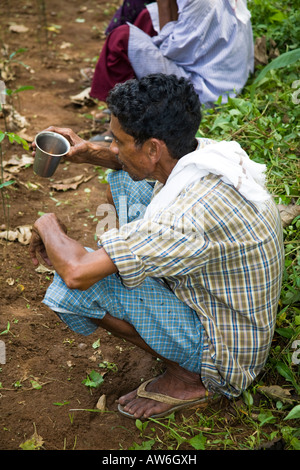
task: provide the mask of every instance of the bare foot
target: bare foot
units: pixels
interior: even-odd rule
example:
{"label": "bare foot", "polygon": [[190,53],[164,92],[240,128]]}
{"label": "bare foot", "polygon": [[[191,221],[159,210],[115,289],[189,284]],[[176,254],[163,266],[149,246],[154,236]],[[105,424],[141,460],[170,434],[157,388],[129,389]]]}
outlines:
{"label": "bare foot", "polygon": [[[179,367],[168,367],[165,373],[160,376],[147,385],[146,391],[155,392],[175,398],[183,400],[199,399],[206,395],[206,389],[202,383],[199,375],[187,371]],[[172,408],[172,405],[160,402],[147,398],[138,397],[135,390],[119,398],[118,402],[122,406],[124,411],[134,416],[134,418],[139,419],[143,418],[146,419],[154,415],[165,412]]]}

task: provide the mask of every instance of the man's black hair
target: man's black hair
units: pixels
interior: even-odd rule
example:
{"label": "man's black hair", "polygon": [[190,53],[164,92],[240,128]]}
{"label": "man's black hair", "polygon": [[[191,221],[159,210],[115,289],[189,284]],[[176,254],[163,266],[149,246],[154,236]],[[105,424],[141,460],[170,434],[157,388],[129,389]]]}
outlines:
{"label": "man's black hair", "polygon": [[201,104],[192,84],[188,80],[171,75],[157,74],[152,74],[139,79],[132,79],[122,84],[118,84],[111,90],[107,99],[107,104],[111,112],[118,120],[123,130],[134,138],[136,145],[142,145],[148,138],[156,138],[165,142],[171,157],[177,159],[194,150],[196,146],[195,136],[201,121]]}

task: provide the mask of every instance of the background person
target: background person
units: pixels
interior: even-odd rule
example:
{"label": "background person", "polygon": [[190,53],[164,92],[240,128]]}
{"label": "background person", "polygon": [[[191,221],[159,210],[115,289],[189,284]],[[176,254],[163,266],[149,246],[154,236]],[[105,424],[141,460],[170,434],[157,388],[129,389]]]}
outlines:
{"label": "background person", "polygon": [[152,3],[152,0],[124,0],[121,6],[117,10],[113,16],[105,32],[107,35],[114,29],[119,26],[128,22],[133,23],[136,19],[139,13],[144,9],[147,4]]}
{"label": "background person", "polygon": [[159,0],[149,4],[138,16],[133,24],[124,24],[112,30],[105,42],[95,69],[90,96],[105,102],[108,93],[116,83],[124,82],[131,78],[140,78],[152,73],[174,74],[191,80],[202,104],[211,105],[221,96],[224,103],[229,96],[234,96],[243,88],[254,65],[254,49],[250,16],[245,0]]}

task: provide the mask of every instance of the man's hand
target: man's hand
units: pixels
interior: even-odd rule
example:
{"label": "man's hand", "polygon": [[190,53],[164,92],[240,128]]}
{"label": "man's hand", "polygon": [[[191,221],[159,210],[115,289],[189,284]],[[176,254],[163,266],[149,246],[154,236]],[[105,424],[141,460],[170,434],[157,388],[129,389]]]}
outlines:
{"label": "man's hand", "polygon": [[[78,136],[72,129],[66,128],[62,128],[51,126],[43,131],[55,132],[64,136],[69,142],[71,146],[70,150],[65,158],[70,161],[76,163],[86,163],[88,158],[88,142]],[[33,154],[34,156],[36,147],[35,142],[32,143]]]}
{"label": "man's hand", "polygon": [[[115,154],[108,148],[110,147],[103,146],[97,143],[87,141],[79,137],[72,129],[51,126],[44,131],[55,132],[64,136],[70,143],[71,147],[68,153],[64,158],[69,161],[75,163],[85,163],[100,166],[111,169],[117,170],[121,169],[121,166],[117,160]],[[32,146],[34,157],[36,147],[35,143],[33,141]]]}
{"label": "man's hand", "polygon": [[34,265],[38,265],[38,254],[48,265],[52,265],[55,270],[61,277],[69,288],[84,290],[88,288],[105,277],[117,272],[117,269],[113,262],[103,248],[90,252],[82,245],[68,236],[65,227],[53,213],[45,214],[37,220],[33,226],[32,237],[29,248],[29,252]]}
{"label": "man's hand", "polygon": [[51,266],[51,262],[47,255],[47,253],[43,242],[38,232],[34,229],[33,228],[29,248],[29,253],[31,257],[32,261],[36,267],[39,263],[38,255],[50,266]]}
{"label": "man's hand", "polygon": [[[43,221],[42,218],[38,219],[34,225],[32,229],[32,234],[29,247],[29,253],[31,257],[33,263],[36,267],[39,263],[38,254],[42,259],[47,265],[51,266],[52,264],[49,258],[42,238],[38,228],[40,222],[41,226],[47,225],[47,219],[54,216],[51,214],[43,214]],[[67,233],[67,229],[61,221],[55,217],[59,227],[61,228],[63,232]]]}

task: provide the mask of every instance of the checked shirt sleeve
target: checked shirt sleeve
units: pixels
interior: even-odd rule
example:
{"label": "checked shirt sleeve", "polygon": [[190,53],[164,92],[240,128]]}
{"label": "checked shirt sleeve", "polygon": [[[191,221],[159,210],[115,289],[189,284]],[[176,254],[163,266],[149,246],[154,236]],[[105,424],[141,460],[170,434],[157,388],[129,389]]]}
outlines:
{"label": "checked shirt sleeve", "polygon": [[201,218],[192,217],[187,213],[182,213],[180,217],[170,211],[164,211],[151,220],[139,220],[123,226],[119,230],[113,229],[101,236],[100,243],[117,267],[124,284],[129,288],[133,288],[143,282],[146,276],[157,277],[171,277],[191,274],[195,269],[199,269],[199,253],[203,264],[206,260],[205,252],[206,246],[202,235]]}

